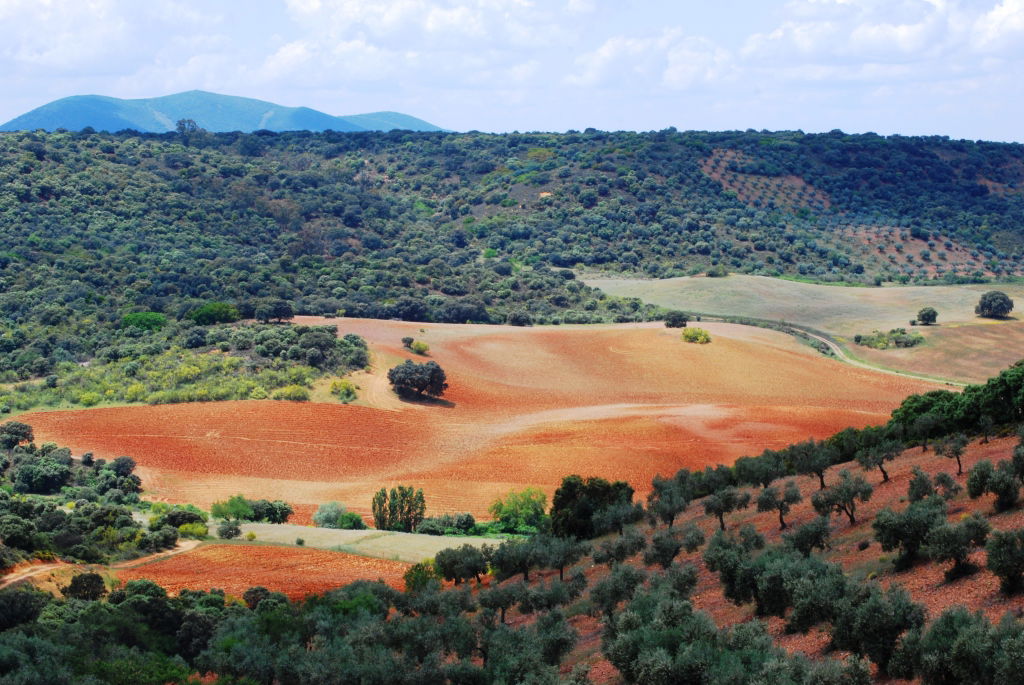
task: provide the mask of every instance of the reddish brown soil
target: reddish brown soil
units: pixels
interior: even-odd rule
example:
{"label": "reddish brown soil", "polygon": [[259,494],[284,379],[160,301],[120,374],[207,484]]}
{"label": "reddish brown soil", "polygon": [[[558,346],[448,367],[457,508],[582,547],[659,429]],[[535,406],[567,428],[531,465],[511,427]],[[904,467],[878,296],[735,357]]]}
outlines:
{"label": "reddish brown soil", "polygon": [[[364,406],[264,401],[125,407],[34,413],[23,418],[34,426],[38,440],[50,440],[107,458],[126,454],[135,457],[149,497],[204,506],[236,493],[285,500],[297,506],[296,522],[306,522],[317,503],[335,499],[366,515],[374,490],[403,482],[424,488],[430,511],[470,511],[482,517],[493,500],[513,489],[539,485],[550,494],[564,476],[573,472],[628,480],[643,493],[655,474],[719,463],[812,436],[821,438],[847,426],[882,422],[907,394],[935,388],[930,384],[844,365],[775,332],[727,324],[706,324],[715,340],[706,346],[681,343],[679,333],[657,324],[544,328],[439,325],[371,320],[335,319],[341,333],[356,332],[369,340],[375,359],[375,372],[358,376]],[[430,356],[445,368],[451,388],[441,403],[414,403],[397,400],[383,377],[388,367],[402,358],[416,358],[399,343],[407,334],[430,343]],[[299,323],[319,323],[324,320],[299,317]]]}
{"label": "reddish brown soil", "polygon": [[121,580],[150,579],[175,594],[184,589],[201,590],[222,589],[228,594],[239,596],[248,588],[259,585],[285,594],[294,599],[330,590],[361,579],[381,580],[400,590],[404,587],[403,576],[410,564],[316,549],[259,545],[225,544],[211,544],[159,561],[119,571],[118,576]]}

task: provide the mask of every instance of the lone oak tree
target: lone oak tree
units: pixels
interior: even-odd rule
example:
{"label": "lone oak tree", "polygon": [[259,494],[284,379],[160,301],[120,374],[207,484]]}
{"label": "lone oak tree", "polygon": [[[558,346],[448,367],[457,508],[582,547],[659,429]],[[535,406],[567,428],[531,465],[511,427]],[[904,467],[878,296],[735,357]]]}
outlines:
{"label": "lone oak tree", "polygon": [[406,359],[403,363],[391,369],[388,373],[388,379],[394,389],[402,397],[421,397],[425,396],[440,397],[448,387],[445,372],[436,362],[432,361],[422,364],[418,364]]}

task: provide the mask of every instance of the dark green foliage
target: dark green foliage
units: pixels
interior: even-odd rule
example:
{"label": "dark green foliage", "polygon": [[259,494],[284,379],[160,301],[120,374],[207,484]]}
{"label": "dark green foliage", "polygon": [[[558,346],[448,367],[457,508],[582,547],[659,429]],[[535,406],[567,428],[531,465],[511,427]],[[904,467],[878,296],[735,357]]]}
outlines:
{"label": "dark green foliage", "polygon": [[[560,486],[555,492],[552,500],[551,523],[553,535],[564,537],[572,537],[583,540],[592,538],[616,528],[627,521],[629,512],[633,510],[633,488],[623,481],[610,482],[602,478],[590,477],[585,480],[577,474],[564,477]],[[626,516],[602,517],[607,511],[621,507]]]}
{"label": "dark green foliage", "polygon": [[319,527],[339,529],[365,529],[366,525],[361,516],[354,512],[346,511],[345,507],[339,502],[327,502],[318,506],[312,517],[314,524]]}
{"label": "dark green foliage", "polygon": [[593,555],[595,563],[613,565],[620,563],[642,551],[646,546],[646,540],[642,534],[635,529],[630,529],[621,534],[601,543]]}
{"label": "dark green foliage", "polygon": [[865,471],[878,468],[883,478],[883,483],[888,482],[889,477],[884,467],[885,462],[894,460],[902,451],[902,445],[895,441],[891,440],[886,440],[876,445],[858,451],[856,455],[856,460]]}
{"label": "dark green foliage", "polygon": [[399,486],[389,491],[382,487],[374,496],[372,502],[372,512],[376,528],[380,530],[392,530],[404,532],[413,532],[424,519],[426,506],[422,489],[415,490],[410,486]]}
{"label": "dark green foliage", "polygon": [[[277,523],[285,523],[294,511],[290,505],[280,500],[272,501],[263,499],[257,500],[250,500],[239,494],[232,497],[225,501],[214,502],[211,506],[211,515],[216,518],[231,519],[242,521]],[[181,520],[176,524],[200,522],[204,519],[196,520]],[[172,511],[167,515],[185,516],[185,513]]]}
{"label": "dark green foliage", "polygon": [[963,683],[982,685],[1002,685],[1019,682],[1024,660],[1024,623],[1007,613],[998,625],[992,626],[981,612],[972,614],[962,606],[954,606],[941,614],[926,630],[910,636],[899,676],[909,678],[916,674],[925,685],[959,685]]}
{"label": "dark green foliage", "polygon": [[934,480],[925,472],[915,465],[912,472],[913,476],[908,485],[908,498],[912,503],[939,494],[944,500],[950,500],[964,489],[948,474],[943,472],[937,473]]}
{"label": "dark green foliage", "polygon": [[233,539],[239,537],[241,534],[241,530],[239,522],[233,519],[224,519],[218,524],[217,531],[217,536],[222,539]]}
{"label": "dark green foliage", "polygon": [[789,513],[792,505],[802,501],[802,495],[794,480],[789,480],[781,492],[777,487],[769,485],[762,490],[757,499],[757,508],[758,512],[777,511],[780,523],[780,529],[787,529],[787,524],[784,517]]}
{"label": "dark green foliage", "polygon": [[924,551],[930,558],[940,561],[952,561],[954,566],[945,572],[945,578],[949,581],[971,574],[978,569],[975,565],[969,562],[968,557],[973,548],[984,546],[991,527],[984,517],[976,513],[955,524],[944,523],[932,529],[926,538]]}
{"label": "dark green foliage", "polygon": [[720,530],[725,531],[725,527],[724,514],[747,508],[750,502],[750,494],[746,492],[741,492],[737,488],[730,486],[717,491],[705,497],[703,503],[705,514],[717,516],[720,526]]}
{"label": "dark green foliage", "polygon": [[23,587],[11,588],[0,591],[0,634],[19,625],[35,621],[44,607],[52,601],[52,596],[32,587]]}
{"label": "dark green foliage", "polygon": [[611,621],[619,604],[631,598],[638,587],[645,580],[646,576],[644,572],[629,565],[620,564],[613,567],[610,573],[604,578],[594,585],[591,591],[591,599],[598,610],[602,612],[607,620]]}
{"label": "dark green foliage", "polygon": [[676,310],[670,310],[664,314],[664,318],[665,326],[669,328],[682,328],[687,326],[688,320],[688,316],[683,312]]}
{"label": "dark green foliage", "polygon": [[522,600],[527,591],[526,587],[522,582],[514,583],[494,584],[480,592],[478,598],[481,607],[499,612],[499,621],[504,625],[506,612]]}
{"label": "dark green foliage", "polygon": [[68,585],[61,588],[61,592],[67,599],[92,600],[97,600],[104,596],[107,592],[102,576],[96,573],[90,572],[76,574]]}
{"label": "dark green foliage", "polygon": [[861,476],[851,474],[848,470],[844,469],[839,472],[839,480],[832,486],[824,490],[820,490],[812,495],[812,503],[815,510],[820,516],[828,518],[833,511],[845,514],[848,518],[851,525],[856,524],[856,511],[857,501],[868,502],[873,492],[872,486]]}
{"label": "dark green foliage", "polygon": [[33,432],[31,426],[22,422],[14,421],[11,421],[0,424],[0,447],[10,450],[22,443],[27,443],[33,441]]}
{"label": "dark green foliage", "polygon": [[546,567],[559,570],[559,580],[564,580],[564,569],[576,563],[590,552],[591,548],[588,543],[569,538],[549,536],[538,536],[532,539],[536,547],[540,550],[541,564]]}
{"label": "dark green foliage", "polygon": [[457,585],[466,580],[475,579],[479,584],[481,575],[487,573],[487,558],[484,551],[475,546],[466,544],[458,548],[452,548],[441,550],[435,555],[434,564],[439,575],[446,580],[454,581]]}
{"label": "dark green foliage", "polygon": [[788,457],[795,472],[802,475],[816,475],[819,479],[820,489],[824,490],[826,486],[824,475],[825,471],[838,460],[838,451],[833,445],[827,442],[819,442],[812,439],[805,442],[793,445],[788,448]]}
{"label": "dark green foliage", "polygon": [[945,524],[946,506],[944,500],[935,496],[914,502],[901,512],[897,513],[888,508],[880,510],[872,523],[875,538],[885,551],[900,550],[900,555],[895,561],[896,570],[908,569],[916,560],[918,553],[933,529]]}
{"label": "dark green foliage", "polygon": [[705,543],[705,536],[702,530],[695,524],[691,522],[687,524],[682,528],[681,535],[681,539],[684,549],[689,553],[693,553]]}
{"label": "dark green foliage", "polygon": [[935,452],[942,456],[956,460],[958,469],[956,475],[963,475],[961,458],[966,447],[969,442],[967,436],[961,433],[958,433],[940,440],[935,446]]}
{"label": "dark green foliage", "polygon": [[412,593],[417,593],[428,589],[433,584],[442,579],[433,561],[427,560],[412,565],[406,572],[403,577],[406,591]]}
{"label": "dark green foliage", "polygon": [[675,518],[687,508],[692,498],[691,485],[688,479],[678,477],[666,479],[657,474],[652,481],[652,489],[647,498],[647,511],[652,523],[659,521],[670,527],[674,524]]}
{"label": "dark green foliage", "polygon": [[990,318],[1006,318],[1012,310],[1014,306],[1013,300],[1007,296],[1005,292],[992,290],[987,292],[982,295],[975,309],[975,313],[979,316]]}
{"label": "dark green foliage", "polygon": [[917,321],[923,325],[931,325],[936,323],[938,315],[938,313],[934,308],[929,306],[930,307],[925,307],[920,310],[917,315]]}
{"label": "dark green foliage", "polygon": [[469,513],[461,513],[459,514],[443,514],[439,516],[425,518],[418,525],[415,532],[423,534],[436,535],[467,535],[472,534],[477,525],[474,517]]}
{"label": "dark green foliage", "polygon": [[1000,578],[1002,591],[1010,595],[1021,591],[1024,586],[1024,528],[1012,531],[993,531],[986,546],[987,558],[987,569]]}
{"label": "dark green foliage", "polygon": [[207,326],[215,324],[232,323],[242,318],[240,311],[233,305],[228,303],[215,301],[206,303],[189,314],[189,318],[193,320],[197,325]]}
{"label": "dark green foliage", "polygon": [[656,531],[652,537],[650,546],[644,553],[644,563],[648,565],[658,564],[664,569],[668,569],[684,545],[678,538],[678,531],[669,528]]}
{"label": "dark green foliage", "polygon": [[395,391],[403,397],[417,398],[426,396],[435,397],[440,397],[448,387],[443,369],[434,361],[418,364],[406,359],[403,363],[389,370],[388,379]]}
{"label": "dark green foliage", "polygon": [[877,665],[881,673],[885,674],[904,634],[922,628],[925,618],[924,607],[913,602],[907,592],[899,585],[883,590],[875,584],[862,586],[847,594],[838,604],[832,630],[832,641],[836,647],[864,655]]}
{"label": "dark green foliage", "polygon": [[994,505],[997,512],[1002,512],[1016,507],[1019,500],[1020,486],[1019,476],[1013,463],[1006,460],[1000,461],[995,469],[987,459],[978,462],[969,470],[967,482],[967,490],[970,497],[975,499],[987,493],[993,493],[996,497]]}
{"label": "dark green foliage", "polygon": [[830,532],[829,516],[821,516],[808,523],[800,526],[794,530],[783,535],[784,543],[808,557],[815,548],[823,551],[829,546]]}
{"label": "dark green foliage", "polygon": [[758,457],[740,457],[734,464],[737,483],[767,487],[775,480],[786,475],[787,471],[782,456],[782,452],[767,450]]}
{"label": "dark green foliage", "polygon": [[541,545],[535,540],[506,540],[491,552],[490,562],[499,579],[503,580],[517,574],[522,574],[524,582],[529,582],[530,571],[544,562],[544,551]]}

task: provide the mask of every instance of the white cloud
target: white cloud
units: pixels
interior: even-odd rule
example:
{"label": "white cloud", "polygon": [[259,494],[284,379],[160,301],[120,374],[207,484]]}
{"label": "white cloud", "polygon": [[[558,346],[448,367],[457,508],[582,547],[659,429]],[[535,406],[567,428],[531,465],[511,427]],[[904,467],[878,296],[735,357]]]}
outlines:
{"label": "white cloud", "polygon": [[610,38],[596,49],[577,58],[578,69],[566,77],[566,83],[583,87],[599,86],[611,83],[628,83],[630,88],[660,85],[673,89],[685,88],[721,77],[729,68],[731,58],[728,52],[707,39],[685,35],[680,28],[670,28],[653,37],[634,37],[618,36]]}

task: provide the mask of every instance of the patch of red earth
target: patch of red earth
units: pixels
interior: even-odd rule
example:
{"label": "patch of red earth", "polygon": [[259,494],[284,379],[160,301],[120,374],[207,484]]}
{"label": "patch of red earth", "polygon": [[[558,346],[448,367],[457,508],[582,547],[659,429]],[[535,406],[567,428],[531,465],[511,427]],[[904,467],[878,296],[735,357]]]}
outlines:
{"label": "patch of red earth", "polygon": [[308,548],[234,544],[211,544],[162,560],[117,572],[120,580],[149,579],[167,589],[171,595],[186,589],[207,591],[215,587],[238,597],[249,587],[260,586],[283,593],[293,599],[300,599],[310,594],[322,593],[358,580],[380,580],[399,590],[404,588],[403,576],[410,565],[405,563]]}
{"label": "patch of red earth", "polygon": [[[707,324],[715,339],[711,345],[688,345],[659,324],[524,329],[504,326],[463,326],[343,319],[325,321],[366,337],[376,357],[423,359],[400,347],[401,337],[412,336],[430,343],[430,357],[444,366],[451,386],[443,404],[398,402],[389,391],[368,393],[370,398],[387,399],[380,407],[262,401],[127,407],[26,414],[39,440],[50,440],[109,459],[126,453],[136,458],[149,497],[204,506],[236,493],[287,501],[299,506],[298,523],[319,503],[333,499],[366,516],[373,491],[402,482],[424,488],[430,512],[467,511],[484,518],[494,498],[531,485],[552,493],[565,475],[573,472],[627,480],[644,493],[654,475],[721,463],[811,436],[821,438],[841,428],[882,422],[907,394],[933,389],[935,385],[852,367],[826,358],[776,332],[726,324]],[[302,317],[297,323],[325,323],[320,318]],[[370,381],[387,370],[379,367]]]}

